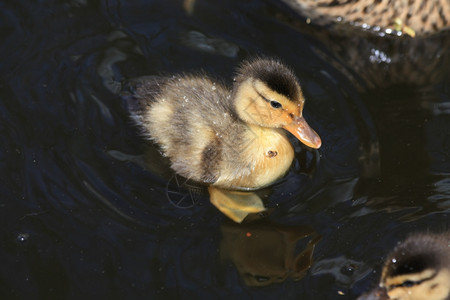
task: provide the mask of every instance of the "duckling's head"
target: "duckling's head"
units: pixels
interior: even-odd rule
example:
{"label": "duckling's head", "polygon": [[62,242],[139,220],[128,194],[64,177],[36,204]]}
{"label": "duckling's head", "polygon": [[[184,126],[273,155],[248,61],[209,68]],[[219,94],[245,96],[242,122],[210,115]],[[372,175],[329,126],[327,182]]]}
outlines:
{"label": "duckling's head", "polygon": [[418,299],[441,300],[450,299],[450,239],[448,235],[426,234],[417,234],[410,237],[396,247],[388,257],[383,268],[379,288],[364,296],[357,299],[393,299],[402,300],[411,299],[411,300]]}
{"label": "duckling's head", "polygon": [[290,132],[306,145],[317,150],[321,145],[321,140],[317,133],[308,125],[302,114],[305,100],[301,89],[297,79],[292,71],[278,61],[270,59],[254,59],[256,60],[244,62],[238,70],[238,74],[235,80],[234,93],[235,109],[240,118],[246,123],[271,128],[283,128]]}
{"label": "duckling's head", "polygon": [[382,274],[381,286],[385,287],[390,298],[393,299],[449,299],[450,295],[450,241],[448,237],[444,235],[430,235],[422,234],[412,236],[396,247],[388,259],[383,269]]}

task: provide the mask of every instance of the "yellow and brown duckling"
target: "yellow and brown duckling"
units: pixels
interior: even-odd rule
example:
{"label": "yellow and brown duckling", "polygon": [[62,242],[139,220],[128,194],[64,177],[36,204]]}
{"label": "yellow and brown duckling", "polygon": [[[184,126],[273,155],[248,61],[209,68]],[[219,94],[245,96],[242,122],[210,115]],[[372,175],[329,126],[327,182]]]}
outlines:
{"label": "yellow and brown duckling", "polygon": [[128,97],[131,114],[144,135],[158,144],[165,156],[170,159],[173,170],[183,177],[210,185],[209,190],[212,203],[232,219],[239,222],[250,212],[258,212],[264,209],[258,196],[252,193],[242,192],[267,186],[284,175],[290,167],[294,157],[294,150],[284,131],[290,132],[303,143],[312,148],[320,148],[321,139],[305,120],[302,113],[305,101],[301,88],[294,73],[279,61],[271,59],[255,59],[241,64],[238,70],[232,90],[204,74],[188,75],[184,74],[171,77],[147,77],[137,81],[132,97]]}
{"label": "yellow and brown duckling", "polygon": [[416,234],[411,236],[397,246],[388,257],[383,268],[379,286],[370,293],[362,296],[358,300],[383,299],[408,300],[450,300],[450,233],[444,234]]}

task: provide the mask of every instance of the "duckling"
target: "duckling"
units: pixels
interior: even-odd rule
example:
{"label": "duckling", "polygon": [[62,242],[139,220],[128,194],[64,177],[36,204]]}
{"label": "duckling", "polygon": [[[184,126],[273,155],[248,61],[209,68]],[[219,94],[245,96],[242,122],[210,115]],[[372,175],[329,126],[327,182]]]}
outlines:
{"label": "duckling", "polygon": [[170,77],[145,77],[134,84],[132,96],[127,98],[132,117],[144,136],[158,144],[163,154],[169,158],[173,170],[183,177],[209,185],[210,200],[223,212],[239,223],[248,213],[263,211],[263,207],[258,196],[248,192],[268,185],[280,178],[287,172],[294,158],[294,150],[284,131],[290,132],[306,146],[316,149],[321,146],[321,138],[308,124],[302,114],[305,101],[302,90],[294,73],[278,60],[272,59],[256,58],[242,63],[238,68],[234,83],[231,89],[204,74],[183,74]]}
{"label": "duckling", "polygon": [[379,287],[374,290],[369,294],[361,296],[359,300],[368,299],[375,299],[418,300],[422,299],[435,300],[450,300],[450,232],[443,234],[416,234],[411,236],[397,246],[388,257],[383,268]]}

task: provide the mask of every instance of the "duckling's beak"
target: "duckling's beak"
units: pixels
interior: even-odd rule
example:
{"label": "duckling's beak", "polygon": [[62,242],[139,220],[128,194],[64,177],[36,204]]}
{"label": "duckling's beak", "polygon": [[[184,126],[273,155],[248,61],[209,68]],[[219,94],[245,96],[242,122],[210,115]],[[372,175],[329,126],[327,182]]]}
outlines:
{"label": "duckling's beak", "polygon": [[292,123],[288,125],[283,126],[283,128],[291,133],[301,141],[302,143],[311,148],[318,149],[321,145],[321,139],[317,133],[311,128],[303,117],[296,117]]}

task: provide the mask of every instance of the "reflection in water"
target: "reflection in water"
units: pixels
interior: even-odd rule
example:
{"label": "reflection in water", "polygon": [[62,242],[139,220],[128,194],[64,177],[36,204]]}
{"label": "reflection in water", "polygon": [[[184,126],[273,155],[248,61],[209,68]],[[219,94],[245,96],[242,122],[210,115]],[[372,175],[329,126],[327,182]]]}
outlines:
{"label": "reflection in water", "polygon": [[450,210],[450,178],[447,176],[437,176],[437,177],[436,181],[431,184],[431,188],[430,188],[432,191],[428,197],[428,201],[436,203],[438,209],[446,210]]}
{"label": "reflection in water", "polygon": [[204,34],[200,32],[196,31],[190,31],[185,33],[184,33],[181,39],[182,43],[190,47],[192,47],[204,52],[225,55],[223,56],[230,57],[236,57],[239,51],[239,47],[233,44],[229,43],[224,40],[213,38],[208,37]]}
{"label": "reflection in water", "polygon": [[289,278],[295,280],[303,278],[313,262],[313,254],[315,245],[319,242],[320,236],[311,228],[304,226],[286,226],[277,224],[262,220],[246,224],[238,224],[226,221],[221,225],[222,239],[220,245],[220,252],[222,260],[231,260],[236,267],[239,273],[241,278],[247,286],[259,287],[282,282]]}
{"label": "reflection in water", "polygon": [[371,271],[370,267],[362,262],[356,261],[342,256],[331,259],[323,259],[315,263],[311,269],[311,275],[315,276],[328,274],[333,276],[338,284],[347,288],[351,288],[354,283],[368,275]]}
{"label": "reflection in water", "polygon": [[431,115],[429,111],[422,108],[422,101],[433,101],[433,99],[424,99],[424,92],[419,89],[398,86],[388,89],[384,89],[382,92],[374,93],[368,97],[368,104],[373,115],[377,116],[376,124],[380,146],[381,171],[382,177],[401,178],[420,177],[430,165],[426,152],[427,152],[425,130],[426,124],[431,121]]}
{"label": "reflection in water", "polygon": [[449,151],[447,138],[450,132],[448,115],[435,112],[434,107],[441,107],[443,103],[438,91],[428,88],[423,88],[396,86],[366,96],[369,109],[373,115],[377,116],[375,123],[377,128],[379,144],[380,173],[379,177],[360,180],[356,190],[356,200],[361,196],[361,191],[364,196],[371,195],[365,203],[367,208],[378,210],[382,209],[390,211],[395,211],[401,209],[410,209],[410,213],[402,217],[403,220],[414,220],[435,211],[443,211],[449,208],[447,201],[448,192],[446,184],[449,170],[448,155]]}

